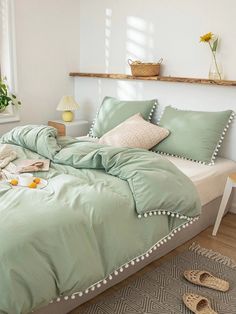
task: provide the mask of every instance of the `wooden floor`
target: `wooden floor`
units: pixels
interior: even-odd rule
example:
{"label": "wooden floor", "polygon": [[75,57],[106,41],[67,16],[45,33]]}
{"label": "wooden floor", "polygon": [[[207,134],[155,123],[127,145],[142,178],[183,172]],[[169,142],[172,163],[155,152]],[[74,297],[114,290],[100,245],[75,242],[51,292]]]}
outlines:
{"label": "wooden floor", "polygon": [[[227,214],[223,219],[217,235],[215,238],[212,234],[213,227],[209,227],[209,228],[202,232],[194,238],[177,248],[165,256],[153,262],[135,274],[113,287],[109,289],[95,298],[84,304],[92,303],[96,303],[99,299],[105,295],[109,294],[118,289],[122,286],[128,284],[132,280],[139,275],[155,268],[168,259],[187,249],[194,241],[199,244],[203,247],[214,250],[235,260],[236,262],[236,214]],[[72,314],[79,314],[79,310],[85,305],[82,305],[79,307],[70,313]]]}

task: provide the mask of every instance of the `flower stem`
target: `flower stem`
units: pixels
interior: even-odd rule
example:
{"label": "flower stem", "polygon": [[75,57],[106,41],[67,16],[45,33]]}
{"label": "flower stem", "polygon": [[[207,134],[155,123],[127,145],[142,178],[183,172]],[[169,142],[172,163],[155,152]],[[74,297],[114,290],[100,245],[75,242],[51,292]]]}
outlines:
{"label": "flower stem", "polygon": [[212,53],[213,57],[217,72],[218,75],[220,80],[222,79],[221,76],[217,62],[215,52],[214,53],[213,48],[210,43],[211,42],[208,42]]}

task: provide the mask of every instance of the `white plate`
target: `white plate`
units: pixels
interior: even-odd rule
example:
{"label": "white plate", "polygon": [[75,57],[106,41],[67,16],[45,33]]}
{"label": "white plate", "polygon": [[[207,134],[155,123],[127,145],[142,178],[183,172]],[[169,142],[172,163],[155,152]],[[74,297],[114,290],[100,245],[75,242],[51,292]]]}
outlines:
{"label": "white plate", "polygon": [[[40,182],[35,189],[42,189],[46,187],[48,183],[48,181],[40,178]],[[25,188],[35,190],[32,188],[27,187],[29,186],[22,186],[18,184],[18,185],[15,186],[11,185],[12,188]],[[11,180],[9,180],[7,181],[9,184]]]}

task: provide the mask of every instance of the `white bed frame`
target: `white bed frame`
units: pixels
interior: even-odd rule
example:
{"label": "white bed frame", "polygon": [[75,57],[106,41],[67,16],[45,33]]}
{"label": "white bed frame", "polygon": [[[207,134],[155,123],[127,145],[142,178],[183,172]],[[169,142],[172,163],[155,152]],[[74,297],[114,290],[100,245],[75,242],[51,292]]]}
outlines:
{"label": "white bed frame", "polygon": [[215,221],[218,211],[221,199],[219,196],[218,198],[203,206],[201,215],[199,220],[194,222],[190,227],[186,229],[182,229],[178,232],[178,236],[174,237],[156,250],[148,257],[133,266],[126,269],[121,273],[115,277],[105,285],[101,285],[101,287],[85,294],[81,297],[77,295],[74,299],[68,298],[66,301],[62,298],[57,300],[60,302],[55,301],[47,306],[40,309],[34,312],[36,314],[64,314],[68,313],[83,303],[93,298],[97,295],[118,283],[141,269],[153,261],[163,256],[182,244],[186,242],[191,239],[209,226],[213,225]]}

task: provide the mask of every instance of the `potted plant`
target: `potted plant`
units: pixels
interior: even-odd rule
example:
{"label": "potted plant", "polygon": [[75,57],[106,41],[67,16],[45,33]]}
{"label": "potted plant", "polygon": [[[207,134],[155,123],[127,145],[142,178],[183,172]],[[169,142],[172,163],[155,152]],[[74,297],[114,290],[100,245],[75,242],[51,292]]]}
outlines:
{"label": "potted plant", "polygon": [[21,103],[14,94],[12,94],[9,90],[9,88],[7,84],[6,78],[0,78],[0,113],[4,112],[9,105],[17,105],[15,106],[21,105]]}

